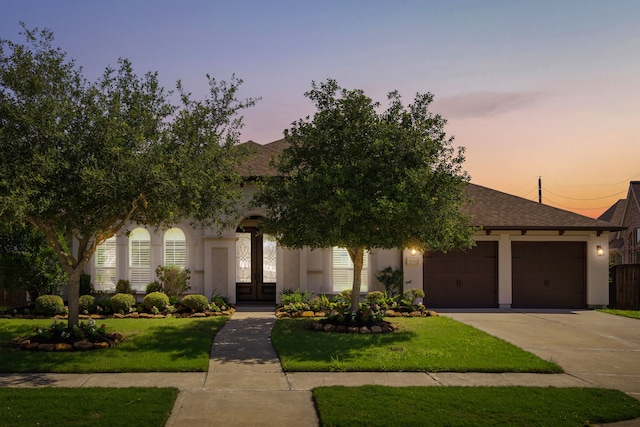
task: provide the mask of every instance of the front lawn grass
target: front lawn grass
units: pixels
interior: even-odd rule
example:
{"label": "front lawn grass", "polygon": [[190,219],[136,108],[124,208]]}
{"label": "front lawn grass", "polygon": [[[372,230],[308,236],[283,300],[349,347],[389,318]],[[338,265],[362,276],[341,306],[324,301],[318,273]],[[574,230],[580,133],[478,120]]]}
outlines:
{"label": "front lawn grass", "polygon": [[2,425],[7,427],[18,426],[65,426],[69,427],[78,426],[107,427],[141,425],[152,427],[164,426],[169,417],[178,394],[178,389],[174,388],[9,388],[1,388],[0,393],[0,418]]}
{"label": "front lawn grass", "polygon": [[361,371],[466,372],[517,372],[556,373],[563,372],[560,366],[542,359],[511,344],[472,327],[443,316],[423,318],[394,318],[391,322],[399,328],[395,333],[366,335],[356,334],[315,332],[305,328],[313,320],[301,319],[278,319],[272,331],[272,341],[285,371]]}
{"label": "front lawn grass", "polygon": [[589,388],[486,387],[406,387],[400,388],[380,386],[345,387],[344,386],[315,388],[313,394],[322,426],[386,426],[390,425],[475,426],[582,426],[594,423],[608,423],[640,417],[640,401],[616,390]]}
{"label": "front lawn grass", "polygon": [[117,346],[107,349],[82,352],[47,352],[18,350],[11,342],[12,339],[31,336],[37,326],[49,326],[52,320],[32,320],[0,319],[0,372],[25,373],[53,372],[60,373],[121,372],[183,372],[204,371],[208,369],[211,345],[215,335],[227,321],[227,316],[189,319],[179,318],[157,319],[113,319],[97,320],[98,325],[105,324],[108,332],[119,332],[125,336],[125,340]]}
{"label": "front lawn grass", "polygon": [[610,314],[627,317],[638,319],[640,319],[640,310],[630,310],[608,309],[600,309],[597,311],[599,311]]}

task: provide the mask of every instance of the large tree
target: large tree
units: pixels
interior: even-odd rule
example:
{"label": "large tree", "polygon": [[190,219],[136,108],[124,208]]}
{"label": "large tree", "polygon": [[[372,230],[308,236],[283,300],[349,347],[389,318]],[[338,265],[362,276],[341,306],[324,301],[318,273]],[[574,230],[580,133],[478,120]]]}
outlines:
{"label": "large tree", "polygon": [[324,248],[336,246],[346,248],[354,265],[351,311],[358,312],[364,252],[372,249],[413,248],[421,250],[448,250],[473,246],[469,217],[460,213],[460,207],[467,202],[465,187],[469,179],[462,168],[464,150],[452,147],[453,138],[447,138],[444,129],[446,121],[439,115],[432,114],[428,108],[433,99],[432,94],[417,94],[412,104],[404,106],[398,93],[392,91],[388,96],[389,107],[384,111],[360,90],[342,89],[334,79],[324,83],[312,83],[312,89],[305,94],[315,105],[317,111],[313,116],[298,120],[284,134],[290,144],[273,163],[278,175],[267,180],[255,200],[267,210],[263,226],[266,232],[274,233],[283,246],[293,248]]}
{"label": "large tree", "polygon": [[231,218],[239,196],[237,166],[240,160],[239,133],[243,123],[238,111],[254,104],[254,99],[238,100],[236,94],[241,81],[233,77],[231,82],[217,81],[208,75],[209,93],[205,99],[197,101],[177,82],[175,93],[166,91],[159,83],[157,72],[138,76],[128,60],[120,59],[116,69],[108,67],[95,82],[89,82],[82,76],[82,69],[59,48],[53,46],[53,33],[48,30],[29,30],[22,24],[25,43],[21,44],[4,39],[0,40],[0,197],[0,222],[28,224],[44,233],[49,246],[55,251],[68,278],[69,327],[78,323],[79,278],[98,245],[118,233],[125,233],[129,223],[165,226],[188,219],[208,225]]}

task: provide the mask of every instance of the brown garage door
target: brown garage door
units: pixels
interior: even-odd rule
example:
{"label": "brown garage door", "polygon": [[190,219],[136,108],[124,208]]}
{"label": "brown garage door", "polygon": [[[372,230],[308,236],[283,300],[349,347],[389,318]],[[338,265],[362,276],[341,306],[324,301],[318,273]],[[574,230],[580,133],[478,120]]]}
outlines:
{"label": "brown garage door", "polygon": [[477,246],[469,250],[444,253],[440,252],[429,252],[424,255],[423,274],[425,297],[425,305],[431,308],[490,308],[497,307],[497,242],[477,242]]}
{"label": "brown garage door", "polygon": [[512,242],[512,262],[513,294],[512,307],[517,308],[586,308],[586,244],[582,242]]}

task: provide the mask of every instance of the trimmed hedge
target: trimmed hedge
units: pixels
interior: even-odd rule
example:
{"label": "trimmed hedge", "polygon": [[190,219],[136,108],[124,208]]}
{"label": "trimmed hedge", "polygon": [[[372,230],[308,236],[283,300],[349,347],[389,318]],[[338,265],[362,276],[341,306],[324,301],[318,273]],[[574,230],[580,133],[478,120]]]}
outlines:
{"label": "trimmed hedge", "polygon": [[209,308],[209,302],[207,298],[203,295],[195,294],[185,296],[181,301],[181,304],[185,307],[195,312],[203,312]]}
{"label": "trimmed hedge", "polygon": [[64,303],[61,297],[56,295],[42,295],[36,299],[35,308],[37,314],[48,316],[53,316],[57,314],[64,314],[65,310]]}
{"label": "trimmed hedge", "polygon": [[97,305],[95,297],[91,295],[81,295],[79,298],[79,309],[80,313],[84,313],[85,311],[88,313],[93,313],[96,311],[96,307]]}
{"label": "trimmed hedge", "polygon": [[133,307],[136,303],[135,297],[130,294],[124,293],[119,293],[110,298],[110,302],[111,308],[114,313],[127,313],[131,307]]}
{"label": "trimmed hedge", "polygon": [[152,310],[153,306],[154,307],[161,311],[164,310],[169,303],[169,297],[165,294],[161,292],[153,292],[146,295],[143,301],[143,306],[148,310]]}

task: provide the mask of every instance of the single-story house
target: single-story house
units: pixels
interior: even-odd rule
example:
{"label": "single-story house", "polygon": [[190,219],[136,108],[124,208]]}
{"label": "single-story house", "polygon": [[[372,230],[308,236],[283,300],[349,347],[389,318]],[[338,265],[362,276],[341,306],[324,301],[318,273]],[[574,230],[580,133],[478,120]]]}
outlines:
{"label": "single-story house", "polygon": [[[568,212],[470,183],[467,190],[473,202],[464,208],[472,217],[472,224],[483,228],[474,236],[477,246],[464,252],[436,253],[417,253],[409,248],[402,250],[373,250],[366,255],[362,291],[385,290],[374,276],[386,267],[403,268],[407,288],[423,288],[426,294],[424,303],[431,308],[454,307],[581,308],[606,306],[608,302],[608,252],[610,232],[622,230],[620,226]],[[227,296],[232,303],[266,302],[275,304],[281,291],[297,288],[319,294],[334,294],[351,287],[353,269],[345,249],[338,248],[291,250],[280,247],[272,236],[258,234],[257,226],[263,211],[255,209],[247,211],[235,229],[218,230],[193,228],[185,223],[166,230],[141,227],[130,229],[130,235],[118,235],[100,246],[88,269],[97,290],[112,291],[118,279],[127,279],[141,293],[154,278],[157,265],[175,264],[191,270],[190,292],[210,296],[215,293]],[[247,180],[244,188],[249,198],[255,190],[251,177],[272,175],[268,160],[282,151],[288,145],[284,139],[264,145],[248,142],[257,152],[245,173]]]}

